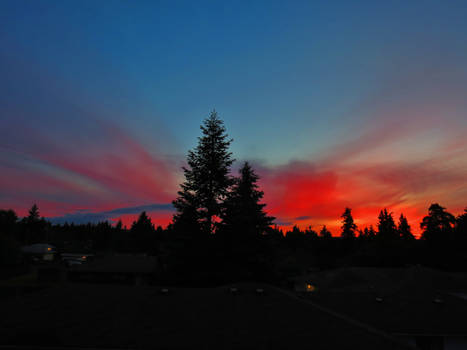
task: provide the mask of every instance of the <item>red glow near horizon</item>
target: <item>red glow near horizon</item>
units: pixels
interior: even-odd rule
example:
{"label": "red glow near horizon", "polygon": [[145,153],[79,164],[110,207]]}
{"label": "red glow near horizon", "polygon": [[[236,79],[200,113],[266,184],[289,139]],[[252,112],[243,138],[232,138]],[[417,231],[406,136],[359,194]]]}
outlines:
{"label": "red glow near horizon", "polygon": [[[267,213],[277,218],[278,226],[286,230],[298,225],[302,230],[310,226],[318,232],[324,224],[336,236],[340,234],[341,221],[340,216],[346,207],[350,207],[357,225],[361,229],[372,224],[375,230],[380,209],[386,208],[393,213],[396,224],[402,212],[407,218],[414,234],[420,234],[420,223],[431,203],[438,202],[455,215],[460,214],[466,206],[467,190],[465,183],[467,168],[465,154],[467,143],[466,139],[445,137],[447,141],[438,145],[437,152],[419,160],[407,160],[393,149],[404,149],[404,142],[414,142],[413,128],[400,133],[382,127],[374,132],[365,132],[360,138],[338,145],[327,153],[321,154],[318,161],[296,161],[277,166],[264,166],[251,162],[255,170],[260,176],[259,186],[264,192]],[[33,142],[28,148],[2,158],[5,164],[0,173],[0,207],[15,209],[20,216],[25,216],[34,202],[38,204],[42,217],[59,217],[82,212],[99,215],[118,209],[135,207],[150,203],[169,203],[175,198],[181,176],[180,166],[158,154],[149,153],[144,146],[123,129],[109,123],[100,123],[103,130],[94,131],[102,135],[101,140],[109,148],[100,148],[87,143],[73,149],[61,147],[37,132],[23,135]],[[147,211],[155,226],[166,226],[172,221],[172,212],[166,211]],[[108,220],[115,223],[120,219],[128,229],[139,214],[107,215]],[[380,154],[385,152],[390,155],[385,158]]]}
{"label": "red glow near horizon", "polygon": [[[336,236],[340,235],[342,223],[340,217],[346,207],[350,207],[357,226],[362,229],[371,225],[377,230],[377,218],[380,210],[387,208],[392,214],[397,225],[401,213],[407,217],[415,237],[420,235],[420,222],[426,214],[431,203],[438,202],[456,215],[462,212],[466,204],[460,197],[456,202],[451,199],[457,193],[452,189],[463,185],[463,178],[453,173],[448,174],[436,172],[431,168],[432,162],[426,166],[413,165],[412,171],[416,176],[406,170],[409,166],[397,163],[378,166],[335,166],[330,170],[318,171],[314,166],[303,163],[292,163],[275,169],[262,169],[261,186],[265,193],[264,200],[268,212],[279,219],[281,228],[289,231],[295,224],[303,230],[309,226],[318,232],[324,224]],[[433,194],[435,187],[438,191],[439,197]],[[440,186],[440,181],[445,184]]]}
{"label": "red glow near horizon", "polygon": [[[404,172],[399,166],[342,168],[320,171],[310,164],[304,163],[291,163],[286,166],[261,170],[260,187],[265,193],[263,202],[267,204],[266,211],[277,218],[278,226],[285,230],[290,230],[294,224],[305,230],[309,225],[318,232],[324,224],[337,237],[340,233],[341,220],[340,216],[346,207],[350,207],[356,223],[360,229],[372,225],[376,230],[379,211],[386,207],[392,213],[397,224],[401,212],[407,217],[413,233],[418,236],[420,232],[419,224],[427,212],[429,205],[437,201],[456,216],[463,211],[464,206],[460,203],[456,206],[449,206],[449,195],[438,197],[424,191],[426,186],[429,191],[432,185],[428,183],[415,187],[406,176],[391,176],[389,180],[380,173],[388,174]],[[103,212],[139,204],[138,201],[117,203],[111,199],[93,203],[99,205],[90,208],[82,205],[66,204],[51,200],[40,200],[36,201],[43,216],[50,217],[76,212],[82,207],[96,213]],[[172,220],[172,211],[148,211],[148,215],[156,226],[166,227]],[[44,177],[35,179],[45,186],[57,187],[78,191],[75,185]],[[124,214],[108,218],[114,225],[120,218],[124,226],[130,228],[132,223],[137,219],[139,214]],[[461,183],[463,179],[450,175],[443,178],[449,179],[447,191]],[[417,167],[418,180],[424,178],[425,172],[432,178],[433,170]],[[17,207],[19,216],[25,216],[32,203],[25,207]],[[420,193],[409,190],[421,188]],[[3,174],[10,183],[14,180]],[[435,183],[440,177],[430,180]],[[89,195],[84,193],[85,198]]]}

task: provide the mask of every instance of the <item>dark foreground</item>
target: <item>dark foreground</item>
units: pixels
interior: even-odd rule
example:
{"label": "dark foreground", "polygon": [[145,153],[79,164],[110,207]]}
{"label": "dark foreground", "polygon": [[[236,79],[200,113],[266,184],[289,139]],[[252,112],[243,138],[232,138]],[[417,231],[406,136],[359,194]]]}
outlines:
{"label": "dark foreground", "polygon": [[[318,349],[399,349],[407,348],[389,336],[331,314],[318,308],[289,292],[282,291],[269,286],[253,284],[238,284],[238,293],[231,293],[229,286],[215,288],[171,289],[168,294],[162,294],[160,288],[151,287],[79,284],[64,284],[20,296],[3,297],[0,301],[1,316],[0,321],[0,336],[2,348],[40,348],[60,348],[64,347],[138,349],[156,348],[161,349],[283,349],[303,348]],[[256,288],[263,288],[265,293],[257,293]]]}

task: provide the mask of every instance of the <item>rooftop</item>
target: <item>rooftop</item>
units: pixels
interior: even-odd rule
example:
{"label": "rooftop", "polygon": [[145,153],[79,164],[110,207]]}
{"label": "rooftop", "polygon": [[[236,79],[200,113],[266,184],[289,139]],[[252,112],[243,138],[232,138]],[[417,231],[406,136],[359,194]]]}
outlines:
{"label": "rooftop", "polygon": [[359,321],[364,322],[382,330],[395,334],[467,336],[467,324],[462,321],[467,313],[467,300],[448,293],[428,291],[426,293],[420,294],[411,293],[382,295],[378,293],[348,292],[319,293],[307,297],[314,302]]}
{"label": "rooftop", "polygon": [[74,267],[72,268],[75,270],[94,272],[109,272],[132,273],[153,273],[157,265],[156,258],[152,256],[136,255],[107,255],[100,257],[95,257],[90,261],[85,264]]}

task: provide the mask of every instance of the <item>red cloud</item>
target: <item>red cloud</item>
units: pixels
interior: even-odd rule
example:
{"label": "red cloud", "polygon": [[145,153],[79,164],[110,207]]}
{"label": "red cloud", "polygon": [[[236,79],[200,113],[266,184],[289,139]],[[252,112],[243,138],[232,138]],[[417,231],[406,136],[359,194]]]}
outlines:
{"label": "red cloud", "polygon": [[[316,162],[291,162],[285,165],[273,167],[258,167],[261,178],[261,186],[265,193],[264,201],[267,205],[266,209],[288,228],[295,223],[303,228],[311,224],[316,230],[325,224],[337,235],[340,231],[340,216],[346,206],[352,208],[355,221],[362,228],[369,225],[376,225],[379,211],[385,208],[393,212],[396,222],[402,212],[408,217],[414,233],[420,234],[419,224],[431,202],[440,202],[455,214],[461,212],[466,205],[465,198],[467,191],[465,180],[467,176],[467,160],[463,151],[467,151],[467,144],[461,137],[451,140],[450,135],[455,134],[451,129],[438,131],[438,144],[430,142],[426,143],[436,152],[431,154],[425,152],[421,158],[416,161],[410,159],[410,152],[415,150],[405,147],[405,142],[410,147],[419,136],[423,145],[425,129],[419,127],[419,135],[412,126],[409,131],[397,132],[392,128],[380,127],[372,132],[368,131],[358,139],[336,146]],[[405,154],[399,154],[397,150],[405,150]]]}
{"label": "red cloud", "polygon": [[336,188],[337,182],[337,175],[331,171],[322,172],[316,171],[311,165],[296,162],[276,169],[269,169],[264,171],[260,184],[265,193],[264,201],[268,204],[268,211],[273,215],[284,218],[291,218],[310,215],[324,215],[328,214],[325,208],[331,203],[335,202],[337,198]]}

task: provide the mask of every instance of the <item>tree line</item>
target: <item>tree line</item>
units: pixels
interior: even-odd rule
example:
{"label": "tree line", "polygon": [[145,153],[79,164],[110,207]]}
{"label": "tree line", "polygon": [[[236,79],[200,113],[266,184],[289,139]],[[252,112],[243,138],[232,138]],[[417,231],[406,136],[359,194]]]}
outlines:
{"label": "tree line", "polygon": [[231,167],[234,162],[229,147],[233,140],[228,137],[222,121],[214,110],[203,122],[197,146],[187,154],[187,164],[183,169],[185,179],[173,204],[175,211],[172,222],[165,228],[155,226],[144,211],[129,229],[123,226],[120,220],[115,226],[107,222],[81,225],[69,224],[53,225],[40,216],[36,204],[31,209],[28,216],[20,220],[13,210],[0,210],[0,264],[4,265],[17,263],[20,259],[19,246],[27,244],[49,242],[62,251],[84,251],[140,253],[155,255],[159,260],[159,278],[178,283],[198,281],[224,282],[238,279],[275,280],[301,272],[310,267],[326,268],[347,265],[378,266],[404,266],[408,264],[423,264],[452,269],[467,269],[467,211],[456,217],[437,203],[431,205],[421,223],[422,235],[420,240],[415,240],[406,217],[401,214],[396,225],[393,214],[386,209],[381,209],[376,229],[371,226],[359,229],[355,223],[350,208],[346,208],[341,216],[342,224],[340,237],[333,237],[325,225],[317,232],[311,226],[303,230],[296,226],[285,232],[273,224],[275,219],[267,214],[265,204],[261,202],[264,194],[258,187],[258,176],[248,162],[243,163],[237,176],[231,175]]}

